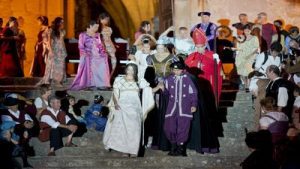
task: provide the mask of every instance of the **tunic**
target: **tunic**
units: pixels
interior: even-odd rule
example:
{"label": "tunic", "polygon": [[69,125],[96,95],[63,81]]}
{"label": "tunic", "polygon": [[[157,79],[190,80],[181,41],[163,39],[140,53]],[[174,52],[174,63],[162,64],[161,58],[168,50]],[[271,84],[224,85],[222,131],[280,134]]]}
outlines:
{"label": "tunic", "polygon": [[168,77],[165,81],[165,88],[169,96],[169,100],[167,110],[165,116],[165,122],[164,127],[165,133],[169,141],[174,144],[175,143],[179,144],[184,143],[188,140],[191,119],[193,118],[193,114],[191,111],[191,107],[197,107],[197,90],[189,76],[187,74],[183,74],[179,76],[172,75]]}

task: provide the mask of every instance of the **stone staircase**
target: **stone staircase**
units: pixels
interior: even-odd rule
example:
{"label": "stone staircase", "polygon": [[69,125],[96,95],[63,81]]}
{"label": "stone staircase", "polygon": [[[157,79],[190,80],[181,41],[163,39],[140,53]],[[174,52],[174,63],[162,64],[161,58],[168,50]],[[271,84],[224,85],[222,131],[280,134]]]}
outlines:
{"label": "stone staircase", "polygon": [[[143,168],[182,169],[194,169],[198,168],[209,169],[236,169],[240,168],[239,165],[249,153],[249,151],[244,142],[245,134],[245,128],[252,130],[254,129],[252,104],[251,103],[251,95],[243,92],[236,92],[236,99],[233,104],[233,107],[228,107],[226,116],[227,122],[223,123],[224,133],[224,137],[219,138],[221,146],[219,154],[210,155],[212,154],[199,154],[192,150],[188,150],[188,157],[174,157],[166,156],[167,152],[147,149],[144,158],[130,158],[122,157],[121,154],[113,151],[109,152],[104,149],[102,142],[102,134],[101,134],[90,129],[82,138],[74,138],[74,143],[80,146],[79,147],[71,148],[66,147],[57,151],[57,157],[46,157],[49,145],[48,141],[44,143],[39,142],[36,138],[32,139],[31,144],[35,146],[37,156],[30,158],[30,162],[37,169],[94,169],[98,168],[105,169],[118,169],[116,168],[128,169],[132,168],[137,169]],[[234,92],[229,92],[228,95],[235,95]]]}
{"label": "stone staircase", "polygon": [[[222,93],[219,111],[222,116],[223,126],[223,137],[219,137],[220,145],[220,153],[216,154],[199,154],[194,151],[188,150],[188,157],[173,157],[167,156],[167,152],[158,151],[156,150],[146,149],[145,157],[141,158],[132,158],[122,157],[120,153],[114,151],[110,152],[104,149],[102,142],[102,134],[101,134],[90,129],[82,138],[74,138],[74,143],[80,146],[71,148],[65,147],[57,151],[55,157],[50,157],[46,156],[49,148],[49,142],[42,143],[36,138],[31,139],[31,145],[33,145],[36,151],[36,156],[29,158],[30,163],[37,169],[94,169],[98,168],[105,169],[115,169],[119,168],[126,169],[154,168],[171,169],[194,169],[198,168],[209,169],[240,169],[239,165],[244,159],[250,153],[244,142],[245,134],[245,129],[254,130],[254,116],[252,107],[251,94],[239,91],[226,89]],[[4,85],[0,78],[0,92],[18,92],[32,99],[36,97],[38,93],[37,89],[32,86],[37,80],[24,79],[16,81],[20,87],[11,85],[7,81]],[[96,90],[92,91],[80,91],[76,92],[70,91],[68,93],[75,96],[79,100],[84,100],[91,104],[95,94],[99,94],[103,95],[105,99],[109,99],[111,94],[111,90]],[[82,110],[84,112],[88,105],[85,105]],[[62,93],[66,89],[58,89]]]}

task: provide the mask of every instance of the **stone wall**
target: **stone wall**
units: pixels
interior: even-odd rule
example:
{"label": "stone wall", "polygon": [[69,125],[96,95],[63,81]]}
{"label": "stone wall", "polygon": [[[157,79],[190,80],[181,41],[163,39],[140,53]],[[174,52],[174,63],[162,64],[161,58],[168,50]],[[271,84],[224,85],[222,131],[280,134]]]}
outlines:
{"label": "stone wall", "polygon": [[295,25],[300,26],[300,0],[237,0],[174,0],[175,6],[175,24],[178,26],[186,26],[191,27],[202,20],[197,16],[197,12],[204,10],[210,11],[212,13],[211,20],[219,25],[218,21],[221,19],[229,19],[230,25],[238,21],[238,14],[243,12],[248,14],[250,22],[256,19],[258,12],[266,12],[270,21],[277,19],[283,19],[287,25]]}

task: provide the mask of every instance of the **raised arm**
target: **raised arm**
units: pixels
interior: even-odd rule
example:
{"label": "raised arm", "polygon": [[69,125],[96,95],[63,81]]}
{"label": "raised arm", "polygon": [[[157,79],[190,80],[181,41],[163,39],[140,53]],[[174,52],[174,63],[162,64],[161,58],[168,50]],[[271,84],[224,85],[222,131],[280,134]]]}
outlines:
{"label": "raised arm", "polygon": [[175,31],[175,26],[172,26],[170,27],[165,31],[161,34],[159,38],[166,36],[167,36],[168,33],[172,31]]}

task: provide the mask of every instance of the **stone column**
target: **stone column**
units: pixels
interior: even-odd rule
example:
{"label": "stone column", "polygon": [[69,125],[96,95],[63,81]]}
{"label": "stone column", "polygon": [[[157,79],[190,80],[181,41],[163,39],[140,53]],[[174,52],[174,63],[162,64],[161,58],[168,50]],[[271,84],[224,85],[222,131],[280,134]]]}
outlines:
{"label": "stone column", "polygon": [[75,0],[64,0],[64,16],[65,24],[66,34],[66,38],[74,38],[75,36],[75,10],[76,4]]}

